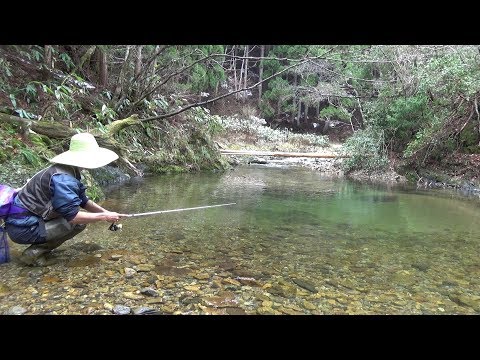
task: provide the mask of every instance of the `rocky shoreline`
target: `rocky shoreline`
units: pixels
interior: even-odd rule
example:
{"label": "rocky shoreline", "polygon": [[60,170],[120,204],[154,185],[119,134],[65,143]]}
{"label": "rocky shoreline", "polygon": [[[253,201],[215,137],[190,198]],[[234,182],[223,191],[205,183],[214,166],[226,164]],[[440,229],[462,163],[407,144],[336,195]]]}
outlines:
{"label": "rocky shoreline", "polygon": [[472,180],[465,180],[451,179],[444,175],[441,176],[449,180],[439,181],[432,177],[421,177],[415,181],[409,181],[406,176],[400,174],[391,168],[387,170],[370,172],[363,170],[358,170],[345,174],[341,167],[343,158],[320,158],[286,157],[282,158],[267,156],[263,157],[243,155],[230,156],[230,162],[234,167],[240,164],[247,165],[259,165],[276,167],[297,166],[306,167],[330,177],[347,178],[358,182],[390,186],[413,186],[419,189],[432,190],[453,190],[463,197],[470,198],[480,198],[480,187]]}
{"label": "rocky shoreline", "polygon": [[290,157],[278,158],[272,157],[244,156],[236,155],[231,157],[231,164],[235,166],[241,164],[255,164],[280,167],[287,166],[299,166],[306,167],[332,177],[344,177],[359,181],[387,184],[389,185],[396,184],[406,184],[408,181],[405,176],[400,175],[393,170],[369,173],[365,171],[356,171],[346,174],[341,168],[343,158],[318,158],[296,157]]}

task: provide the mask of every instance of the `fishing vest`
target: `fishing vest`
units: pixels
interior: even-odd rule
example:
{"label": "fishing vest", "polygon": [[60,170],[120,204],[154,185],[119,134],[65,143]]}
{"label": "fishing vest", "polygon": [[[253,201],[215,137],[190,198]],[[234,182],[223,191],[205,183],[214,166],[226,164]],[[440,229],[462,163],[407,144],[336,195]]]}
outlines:
{"label": "fishing vest", "polygon": [[59,164],[54,164],[34,175],[24,186],[19,192],[17,196],[27,210],[38,216],[42,217],[45,221],[62,216],[54,210],[52,204],[52,193],[50,187],[52,176],[56,174],[68,174],[80,181],[81,177],[79,169],[72,166]]}

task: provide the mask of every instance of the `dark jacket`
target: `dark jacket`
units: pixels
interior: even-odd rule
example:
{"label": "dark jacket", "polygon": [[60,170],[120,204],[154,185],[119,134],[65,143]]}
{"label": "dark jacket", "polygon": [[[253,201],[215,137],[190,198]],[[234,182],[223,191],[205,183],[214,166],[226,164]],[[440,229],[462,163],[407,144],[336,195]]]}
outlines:
{"label": "dark jacket", "polygon": [[81,177],[79,169],[71,166],[55,164],[34,175],[20,191],[14,200],[15,205],[24,208],[28,210],[26,215],[11,215],[5,220],[7,232],[13,242],[25,244],[40,243],[45,242],[46,235],[44,221],[48,221],[59,217],[63,217],[68,221],[72,220],[78,212],[80,207],[84,207],[88,200],[88,198],[85,194],[86,187],[81,183],[80,178]]}
{"label": "dark jacket", "polygon": [[[42,217],[45,221],[62,216],[54,209],[53,202],[53,196],[51,186],[52,176],[56,174],[67,174],[75,178],[80,182],[81,177],[79,169],[72,166],[57,164],[55,164],[34,175],[20,191],[17,196],[25,208],[36,215]],[[79,186],[79,190],[83,190],[84,193],[85,188],[82,183],[83,189]]]}

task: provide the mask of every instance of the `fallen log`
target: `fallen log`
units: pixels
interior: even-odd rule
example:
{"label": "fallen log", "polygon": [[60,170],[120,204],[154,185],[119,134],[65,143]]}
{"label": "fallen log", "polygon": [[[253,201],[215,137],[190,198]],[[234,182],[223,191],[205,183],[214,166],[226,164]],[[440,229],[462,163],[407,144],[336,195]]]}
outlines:
{"label": "fallen log", "polygon": [[[22,133],[26,134],[30,129],[36,133],[47,136],[49,138],[57,139],[61,140],[70,138],[77,133],[74,129],[62,124],[58,122],[36,121],[15,116],[3,113],[0,113],[0,123],[4,122],[16,125],[22,129]],[[136,168],[128,159],[128,152],[126,147],[118,142],[114,137],[120,130],[128,126],[136,124],[136,116],[133,116],[126,119],[118,120],[112,123],[108,128],[108,133],[99,135],[94,134],[98,144],[115,152],[119,155],[119,161],[126,169],[129,174],[135,176],[141,176],[143,175],[142,171]]]}
{"label": "fallen log", "polygon": [[231,150],[221,149],[220,152],[225,155],[241,155],[262,156],[285,157],[297,157],[320,158],[347,158],[351,156],[346,155],[342,155],[331,153],[312,153],[290,152],[284,152],[262,151],[238,150]]}

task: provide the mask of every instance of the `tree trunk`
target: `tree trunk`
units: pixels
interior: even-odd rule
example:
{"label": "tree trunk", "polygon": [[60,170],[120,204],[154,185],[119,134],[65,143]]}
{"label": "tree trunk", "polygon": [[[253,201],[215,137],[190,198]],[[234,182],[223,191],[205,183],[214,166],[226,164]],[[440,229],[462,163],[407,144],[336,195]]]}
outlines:
{"label": "tree trunk", "polygon": [[117,120],[108,125],[107,128],[108,134],[112,137],[117,134],[123,129],[130,126],[140,124],[140,121],[138,121],[138,115],[134,114],[129,117],[125,119],[119,120]]}
{"label": "tree trunk", "polygon": [[124,62],[122,66],[114,92],[115,99],[116,98],[120,98],[120,96],[122,92],[122,88],[124,77],[125,77],[127,72],[130,59],[131,47],[130,45],[127,45],[127,49],[126,47]]}
{"label": "tree trunk", "polygon": [[[22,118],[16,116],[0,113],[0,123],[5,122],[19,126],[22,131],[29,128],[40,135],[44,135],[50,138],[59,139],[65,139],[70,138],[77,133],[75,130],[60,123],[41,121],[39,122]],[[126,119],[118,120],[110,124],[107,134],[96,136],[95,137],[99,146],[107,148],[115,152],[120,156],[119,160],[122,165],[126,168],[130,175],[139,176],[143,173],[133,165],[132,165],[126,156],[126,148],[121,144],[115,140],[114,135],[124,128],[138,123],[136,116],[134,115]]]}
{"label": "tree trunk", "polygon": [[[238,88],[235,89],[237,90],[242,89],[243,87],[242,83],[244,72],[245,59],[242,59],[242,61],[240,69],[240,74],[238,84]],[[239,93],[237,93],[236,96],[237,100],[239,98],[241,94]],[[242,92],[241,92],[242,94],[244,93]]]}
{"label": "tree trunk", "polygon": [[[249,45],[246,45],[245,50],[245,57],[247,57],[245,60],[244,79],[244,88],[247,88],[248,69],[248,63]],[[243,100],[246,101],[247,97],[247,92],[244,92],[244,95]]]}
{"label": "tree trunk", "polygon": [[[293,98],[293,108],[294,108],[292,112],[292,123],[295,123],[295,113],[297,101],[295,92]],[[295,91],[297,84],[297,75],[295,72],[294,77],[294,91]]]}
{"label": "tree trunk", "polygon": [[101,87],[106,88],[108,84],[108,68],[107,55],[106,51],[105,51],[99,47],[97,50],[98,65],[99,81]]}
{"label": "tree trunk", "polygon": [[[150,71],[150,79],[154,79],[155,74],[158,60],[158,58],[159,57],[155,56],[152,63]],[[160,45],[156,45],[155,50],[155,54],[157,54],[158,53],[160,49]],[[145,79],[144,85],[146,86],[143,88],[147,88],[149,83],[149,79]],[[152,93],[150,93],[146,98],[149,102],[152,98]]]}
{"label": "tree trunk", "polygon": [[[259,80],[260,82],[262,81],[263,73],[264,64],[263,66],[263,60],[260,60],[259,71]],[[262,104],[261,103],[262,91],[262,85],[264,84],[260,83],[258,87],[258,105]],[[263,58],[265,54],[265,45],[261,45],[260,48],[260,57],[262,57]]]}
{"label": "tree trunk", "polygon": [[[234,90],[237,90],[237,78],[236,67],[236,63],[237,61],[235,57],[234,57],[232,59],[233,66],[234,78]],[[235,56],[235,44],[232,49],[232,52],[234,56]]]}
{"label": "tree trunk", "polygon": [[328,134],[330,127],[330,120],[328,117],[325,121],[324,127],[323,127],[322,131],[322,135],[324,135]]}
{"label": "tree trunk", "polygon": [[141,93],[141,85],[139,81],[141,72],[142,72],[142,53],[143,45],[139,45],[137,48],[136,56],[135,61],[134,75],[134,79],[135,79],[133,84],[134,88],[134,90],[133,88],[134,93],[133,97],[136,98],[137,95]]}
{"label": "tree trunk", "polygon": [[[478,104],[477,97],[475,97],[474,102],[474,108],[477,115],[478,127],[478,131],[480,136],[480,114]],[[479,140],[478,146],[480,146],[480,142]]]}
{"label": "tree trunk", "polygon": [[136,59],[135,68],[135,77],[139,77],[140,74],[142,69],[142,53],[143,45],[139,45],[137,49]]}
{"label": "tree trunk", "polygon": [[47,68],[52,69],[53,67],[53,56],[52,58],[53,53],[53,49],[51,45],[45,45],[44,48],[44,63]]}
{"label": "tree trunk", "polygon": [[301,105],[302,103],[300,99],[298,102],[297,122],[297,127],[300,128],[300,124],[301,110]]}
{"label": "tree trunk", "polygon": [[73,136],[76,132],[75,130],[60,123],[55,122],[51,122],[41,121],[39,122],[27,119],[21,118],[16,116],[0,113],[0,122],[4,122],[19,126],[23,129],[30,129],[34,131],[39,134],[48,136],[50,138],[58,139],[62,139],[67,138]]}
{"label": "tree trunk", "polygon": [[94,45],[90,47],[80,59],[80,64],[79,62],[78,68],[81,70],[86,62],[90,61],[91,56],[92,56],[98,46]]}

